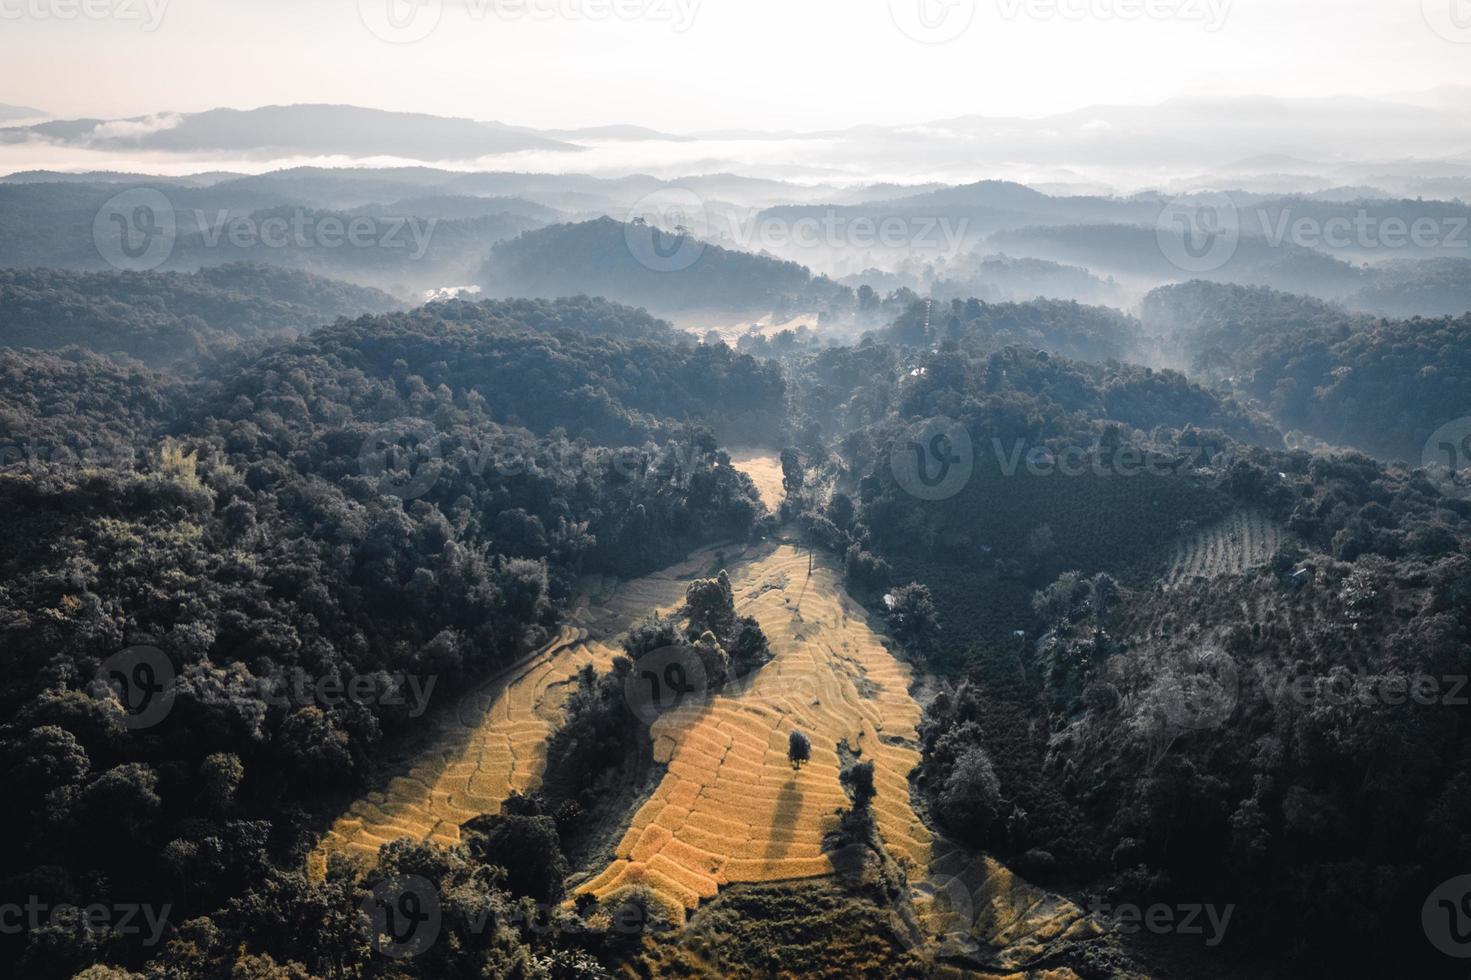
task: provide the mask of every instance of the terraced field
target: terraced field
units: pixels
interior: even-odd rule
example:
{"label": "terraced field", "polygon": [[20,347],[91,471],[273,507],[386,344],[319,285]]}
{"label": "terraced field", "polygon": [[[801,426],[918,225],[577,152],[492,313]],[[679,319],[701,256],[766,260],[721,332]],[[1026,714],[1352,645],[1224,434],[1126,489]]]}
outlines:
{"label": "terraced field", "polygon": [[[1044,960],[1054,943],[1097,929],[1074,905],[1023,882],[1000,865],[932,836],[911,804],[908,774],[920,760],[914,744],[922,710],[910,695],[911,670],[884,647],[865,610],[848,598],[833,560],[782,541],[748,548],[708,549],[658,573],[625,583],[588,578],[570,627],[539,653],[473,692],[437,722],[441,734],[402,776],[356,802],[331,828],[309,864],[320,875],[331,852],[374,860],[381,844],[401,836],[447,844],[459,841],[459,824],[479,814],[498,812],[510,792],[535,790],[544,774],[546,741],[559,723],[569,682],[586,663],[606,671],[617,651],[616,637],[655,610],[668,612],[681,604],[690,580],[712,574],[722,559],[731,576],[739,612],[756,617],[770,641],[774,658],[752,678],[660,716],[650,728],[653,756],[668,768],[652,796],[635,813],[609,865],[575,890],[612,901],[636,886],[646,886],[679,918],[730,883],[788,881],[829,876],[837,870],[821,844],[849,803],[839,783],[839,744],[875,764],[874,819],[887,851],[908,872],[919,931],[947,955],[1010,970]],[[787,760],[788,735],[798,729],[811,739],[811,760],[796,771]]]}
{"label": "terraced field", "polygon": [[738,448],[729,450],[732,466],[751,477],[759,492],[763,503],[773,512],[777,510],[784,496],[782,468],[779,458],[768,451],[760,449]]}
{"label": "terraced field", "polygon": [[595,579],[585,582],[587,594],[571,617],[574,623],[543,649],[509,671],[464,694],[452,710],[441,710],[434,718],[438,731],[429,748],[401,775],[391,780],[384,790],[367,794],[336,820],[309,861],[309,869],[321,875],[329,853],[343,853],[374,861],[380,845],[402,836],[448,844],[459,842],[459,824],[483,813],[496,814],[511,792],[530,792],[540,784],[546,761],[546,741],[562,721],[562,706],[576,672],[589,664],[602,673],[620,651],[613,639],[655,609],[667,611],[682,603],[689,580],[711,572],[715,552],[709,549],[656,574],[615,586]]}
{"label": "terraced field", "polygon": [[375,861],[379,846],[400,836],[449,845],[460,841],[459,824],[483,813],[496,813],[512,791],[527,792],[539,785],[546,760],[546,741],[561,720],[561,708],[571,681],[584,665],[607,671],[616,651],[605,644],[588,639],[586,629],[569,628],[536,655],[477,690],[468,691],[452,711],[444,711],[437,721],[440,731],[434,745],[409,771],[391,780],[384,791],[367,794],[333,823],[309,865],[317,872],[324,870],[327,854],[336,851]]}
{"label": "terraced field", "polygon": [[[1069,942],[1087,940],[1103,934],[1104,927],[1073,902],[1027,883],[991,857],[956,848],[938,855],[932,863],[929,875],[915,886],[913,901],[920,924],[939,957],[976,967],[1013,977],[1040,978],[1044,980],[1077,980],[1070,969],[1038,970],[1038,965],[1054,960],[1058,948]],[[956,970],[958,977],[983,975],[967,970]]]}
{"label": "terraced field", "polygon": [[[884,648],[862,609],[846,597],[838,570],[826,559],[781,543],[730,569],[739,612],[756,617],[769,638],[775,658],[747,686],[662,715],[651,728],[655,761],[668,764],[667,774],[651,799],[638,811],[617,849],[617,860],[577,890],[605,900],[635,886],[647,885],[675,911],[690,909],[728,883],[790,880],[830,875],[835,868],[821,849],[823,835],[837,826],[837,812],[849,803],[839,784],[839,742],[875,763],[876,798],[873,805],[880,832],[892,856],[923,875],[930,861],[932,837],[911,806],[907,774],[920,760],[913,743],[922,711],[909,695],[910,670]],[[796,772],[787,761],[788,736],[795,728],[810,736],[812,761]]]}
{"label": "terraced field", "polygon": [[1241,574],[1252,568],[1267,564],[1281,545],[1282,529],[1259,512],[1243,510],[1235,512],[1223,520],[1186,535],[1177,543],[1165,580],[1166,588],[1176,588],[1197,578],[1211,579],[1233,574]]}

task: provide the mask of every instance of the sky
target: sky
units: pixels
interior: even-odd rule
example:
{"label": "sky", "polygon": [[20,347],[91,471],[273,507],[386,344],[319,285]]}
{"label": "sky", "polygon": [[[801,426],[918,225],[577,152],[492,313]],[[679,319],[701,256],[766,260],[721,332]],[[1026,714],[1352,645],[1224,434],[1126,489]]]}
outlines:
{"label": "sky", "polygon": [[1471,0],[0,0],[0,103],[34,107],[59,117],[110,117],[296,102],[331,102],[472,117],[543,128],[629,123],[680,132],[735,128],[807,130],[924,121],[968,114],[1035,117],[1097,103],[1147,104],[1178,96],[1264,94],[1277,96],[1382,95],[1471,83]]}

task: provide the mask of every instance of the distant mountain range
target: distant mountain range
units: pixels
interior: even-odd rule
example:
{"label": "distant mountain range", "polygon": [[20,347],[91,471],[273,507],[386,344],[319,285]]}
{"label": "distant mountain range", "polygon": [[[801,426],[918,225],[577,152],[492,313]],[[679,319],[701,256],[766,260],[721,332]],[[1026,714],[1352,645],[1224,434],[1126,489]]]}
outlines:
{"label": "distant mountain range", "polygon": [[116,120],[90,119],[60,120],[0,130],[0,142],[18,142],[39,139],[57,144],[95,150],[142,150],[184,153],[221,152],[264,157],[301,154],[336,154],[352,156],[401,156],[431,160],[471,159],[487,155],[534,150],[577,151],[574,145],[501,123],[337,105],[266,106],[251,110],[217,109],[196,113],[167,113]]}
{"label": "distant mountain range", "polygon": [[[910,125],[868,125],[828,131],[778,132],[732,130],[677,134],[631,125],[539,130],[497,122],[335,105],[297,105],[160,114],[119,120],[73,119],[0,127],[0,170],[10,156],[39,147],[85,151],[93,168],[101,151],[106,167],[132,170],[161,153],[178,154],[226,170],[330,156],[362,161],[384,156],[459,169],[593,174],[621,178],[641,173],[664,179],[733,172],[747,179],[841,186],[882,182],[960,184],[991,176],[1067,193],[1231,187],[1266,193],[1320,193],[1344,187],[1394,196],[1471,197],[1471,87],[1442,87],[1433,91],[1382,99],[1351,97],[1296,99],[1252,97],[1174,99],[1150,106],[1092,106],[1035,119],[971,115]],[[7,113],[32,111],[0,107],[0,121]]]}
{"label": "distant mountain range", "polygon": [[17,106],[0,103],[0,123],[22,120],[44,119],[48,115],[43,111],[22,106]]}

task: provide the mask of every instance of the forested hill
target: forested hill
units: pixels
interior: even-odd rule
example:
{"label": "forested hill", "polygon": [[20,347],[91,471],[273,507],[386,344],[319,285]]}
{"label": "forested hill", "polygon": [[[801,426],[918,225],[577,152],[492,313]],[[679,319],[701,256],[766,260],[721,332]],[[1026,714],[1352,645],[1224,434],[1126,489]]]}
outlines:
{"label": "forested hill", "polygon": [[[1364,457],[1245,446],[1203,425],[1241,409],[1167,371],[1073,363],[1017,347],[979,355],[956,341],[922,353],[878,344],[830,350],[790,364],[798,430],[813,436],[791,460],[785,511],[846,562],[849,586],[886,614],[897,641],[921,663],[958,681],[929,702],[918,740],[924,758],[911,783],[940,828],[1042,885],[1086,886],[1111,901],[1212,903],[1237,909],[1227,946],[1179,976],[1441,976],[1418,915],[1429,893],[1471,857],[1465,683],[1471,647],[1471,498],[1444,475]],[[1353,333],[1326,351],[1370,383],[1398,371],[1405,386],[1380,390],[1377,403],[1403,406],[1419,371],[1395,355],[1465,342],[1457,323],[1413,321]],[[1260,968],[1261,961],[1292,964],[1281,975]],[[1345,927],[1365,941],[1344,944]],[[1097,976],[1135,975],[1102,967]]]}
{"label": "forested hill", "polygon": [[[363,946],[317,924],[338,910],[340,884],[307,882],[301,860],[316,839],[311,815],[364,785],[388,744],[429,707],[449,711],[468,684],[525,655],[554,633],[579,574],[638,575],[680,559],[696,544],[750,538],[762,513],[752,483],[717,452],[709,430],[682,422],[699,398],[718,412],[724,397],[782,405],[781,377],[726,350],[570,330],[572,322],[658,333],[657,323],[639,312],[578,300],[563,304],[447,304],[409,313],[341,322],[305,339],[201,359],[190,380],[83,352],[0,351],[0,505],[11,517],[0,561],[0,619],[9,667],[0,683],[0,769],[9,793],[0,828],[13,845],[0,856],[0,886],[54,905],[83,892],[102,902],[170,903],[173,920],[205,931],[182,943],[199,955],[229,959],[253,935],[282,940],[320,976]],[[136,965],[159,953],[125,936],[64,930],[41,942],[0,936],[0,959],[14,976],[67,978],[100,958]],[[93,683],[109,654],[143,644],[163,677],[175,678],[165,721],[134,733],[106,682]],[[317,683],[341,684],[366,696],[319,701]],[[510,423],[515,414],[548,430],[544,436]],[[562,428],[600,436],[592,441],[567,439]]]}
{"label": "forested hill", "polygon": [[991,304],[973,298],[940,303],[915,302],[879,335],[884,339],[911,346],[928,346],[951,340],[979,349],[996,350],[1013,344],[1060,354],[1066,357],[1101,362],[1112,360],[1140,360],[1140,326],[1137,320],[1112,308],[1059,300],[1037,299],[1022,303],[1007,302]]}
{"label": "forested hill", "polygon": [[1471,413],[1471,315],[1393,320],[1350,312],[1315,299],[1266,289],[1198,282],[1158,289],[1146,298],[1143,315],[1146,328],[1161,335],[1163,347],[1204,374],[1218,378],[1232,377],[1234,386],[1269,410],[1284,430],[1300,429],[1334,444],[1350,445],[1384,458],[1421,462],[1428,438],[1444,424]]}
{"label": "forested hill", "polygon": [[196,356],[209,344],[273,333],[304,333],[342,317],[389,311],[402,305],[387,293],[306,273],[240,262],[192,273],[76,272],[45,269],[0,270],[0,347],[54,349],[74,345],[102,353],[123,353],[157,366]]}
{"label": "forested hill", "polygon": [[433,417],[438,404],[467,398],[494,420],[546,432],[554,429],[614,446],[663,438],[691,423],[706,426],[728,443],[773,441],[781,429],[785,384],[779,367],[718,345],[699,344],[642,311],[583,297],[556,301],[530,300],[435,303],[412,311],[341,322],[261,355],[240,355],[211,369],[228,394],[252,396],[279,386],[279,378],[298,374],[336,386],[340,377],[362,375],[372,378],[419,377],[424,387],[409,404],[390,399],[374,407],[374,418],[389,419],[419,405],[425,417]]}
{"label": "forested hill", "polygon": [[851,291],[792,262],[727,249],[683,234],[668,234],[643,224],[625,224],[606,217],[582,223],[557,225],[528,232],[494,246],[480,274],[481,285],[492,295],[547,296],[590,294],[661,310],[705,309],[766,310],[785,303],[813,305],[851,299]]}

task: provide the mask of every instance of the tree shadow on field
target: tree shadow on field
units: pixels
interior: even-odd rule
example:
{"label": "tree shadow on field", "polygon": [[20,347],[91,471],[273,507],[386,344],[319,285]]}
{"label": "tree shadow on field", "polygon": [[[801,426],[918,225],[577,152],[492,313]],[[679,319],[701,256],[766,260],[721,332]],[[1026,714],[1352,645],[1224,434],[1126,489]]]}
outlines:
{"label": "tree shadow on field", "polygon": [[794,771],[783,786],[778,796],[769,833],[764,859],[769,861],[782,859],[790,848],[797,817],[800,812],[803,794]]}

